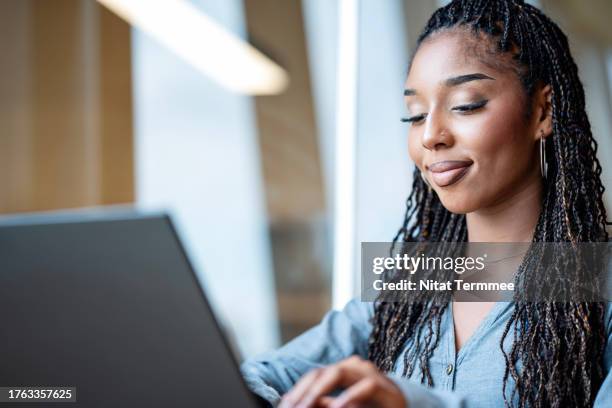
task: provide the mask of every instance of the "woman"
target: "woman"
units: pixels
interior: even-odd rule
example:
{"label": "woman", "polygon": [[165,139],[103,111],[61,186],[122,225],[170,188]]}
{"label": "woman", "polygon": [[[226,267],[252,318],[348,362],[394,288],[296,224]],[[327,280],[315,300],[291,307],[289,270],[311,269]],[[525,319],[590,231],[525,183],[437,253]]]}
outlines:
{"label": "woman", "polygon": [[[608,242],[607,220],[602,198],[601,168],[585,110],[584,92],[564,33],[537,8],[517,0],[457,0],[434,12],[421,35],[410,64],[405,93],[409,117],[409,153],[416,166],[405,218],[396,240],[442,242]],[[283,407],[354,407],[358,406],[401,407],[457,406],[484,407],[523,406],[536,407],[612,407],[612,317],[609,303],[518,302],[476,303],[407,301],[366,303],[353,300],[340,312],[330,311],[321,323],[279,349],[246,361],[240,368],[251,389],[268,400]],[[527,281],[534,279],[534,268],[520,268]]]}

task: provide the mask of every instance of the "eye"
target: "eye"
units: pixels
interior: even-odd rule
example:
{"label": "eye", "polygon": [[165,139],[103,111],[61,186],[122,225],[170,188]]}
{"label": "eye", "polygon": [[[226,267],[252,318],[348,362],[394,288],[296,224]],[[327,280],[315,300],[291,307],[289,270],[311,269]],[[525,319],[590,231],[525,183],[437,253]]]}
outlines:
{"label": "eye", "polygon": [[488,100],[483,100],[481,101],[469,104],[462,105],[456,106],[452,108],[453,111],[462,112],[471,112],[481,108],[485,106],[488,102]]}
{"label": "eye", "polygon": [[411,117],[405,118],[401,118],[402,123],[403,122],[407,122],[414,125],[415,124],[417,124],[421,122],[425,119],[426,115],[427,114],[420,114]]}

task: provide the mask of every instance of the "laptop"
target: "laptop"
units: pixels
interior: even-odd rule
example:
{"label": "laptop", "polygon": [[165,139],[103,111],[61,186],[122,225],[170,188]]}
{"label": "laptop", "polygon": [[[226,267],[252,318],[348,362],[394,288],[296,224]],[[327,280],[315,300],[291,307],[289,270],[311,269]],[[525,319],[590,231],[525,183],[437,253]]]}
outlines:
{"label": "laptop", "polygon": [[168,214],[144,214],[131,210],[113,210],[3,217],[0,219],[0,406],[19,401],[14,406],[95,407],[248,407],[269,406],[266,402],[249,391],[240,374],[239,367],[215,317]]}

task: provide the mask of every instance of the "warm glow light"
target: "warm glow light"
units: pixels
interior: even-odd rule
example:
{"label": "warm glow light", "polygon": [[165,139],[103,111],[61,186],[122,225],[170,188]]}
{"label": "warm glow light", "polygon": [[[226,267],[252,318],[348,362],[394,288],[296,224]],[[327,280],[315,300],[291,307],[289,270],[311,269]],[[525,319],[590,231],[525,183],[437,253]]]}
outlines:
{"label": "warm glow light", "polygon": [[103,5],[131,24],[150,35],[200,71],[209,76],[226,88],[239,93],[254,94],[276,94],[285,89],[288,83],[288,76],[285,70],[247,43],[215,22],[185,0],[97,0]]}

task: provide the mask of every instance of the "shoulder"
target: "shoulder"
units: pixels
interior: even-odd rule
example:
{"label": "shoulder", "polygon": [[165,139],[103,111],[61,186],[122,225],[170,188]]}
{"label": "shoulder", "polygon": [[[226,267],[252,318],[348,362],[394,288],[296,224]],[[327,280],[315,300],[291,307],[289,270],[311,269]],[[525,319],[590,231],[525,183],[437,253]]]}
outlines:
{"label": "shoulder", "polygon": [[374,302],[363,301],[358,298],[353,298],[343,307],[342,312],[345,315],[352,321],[361,323],[365,325],[369,325],[370,321],[374,314]]}

